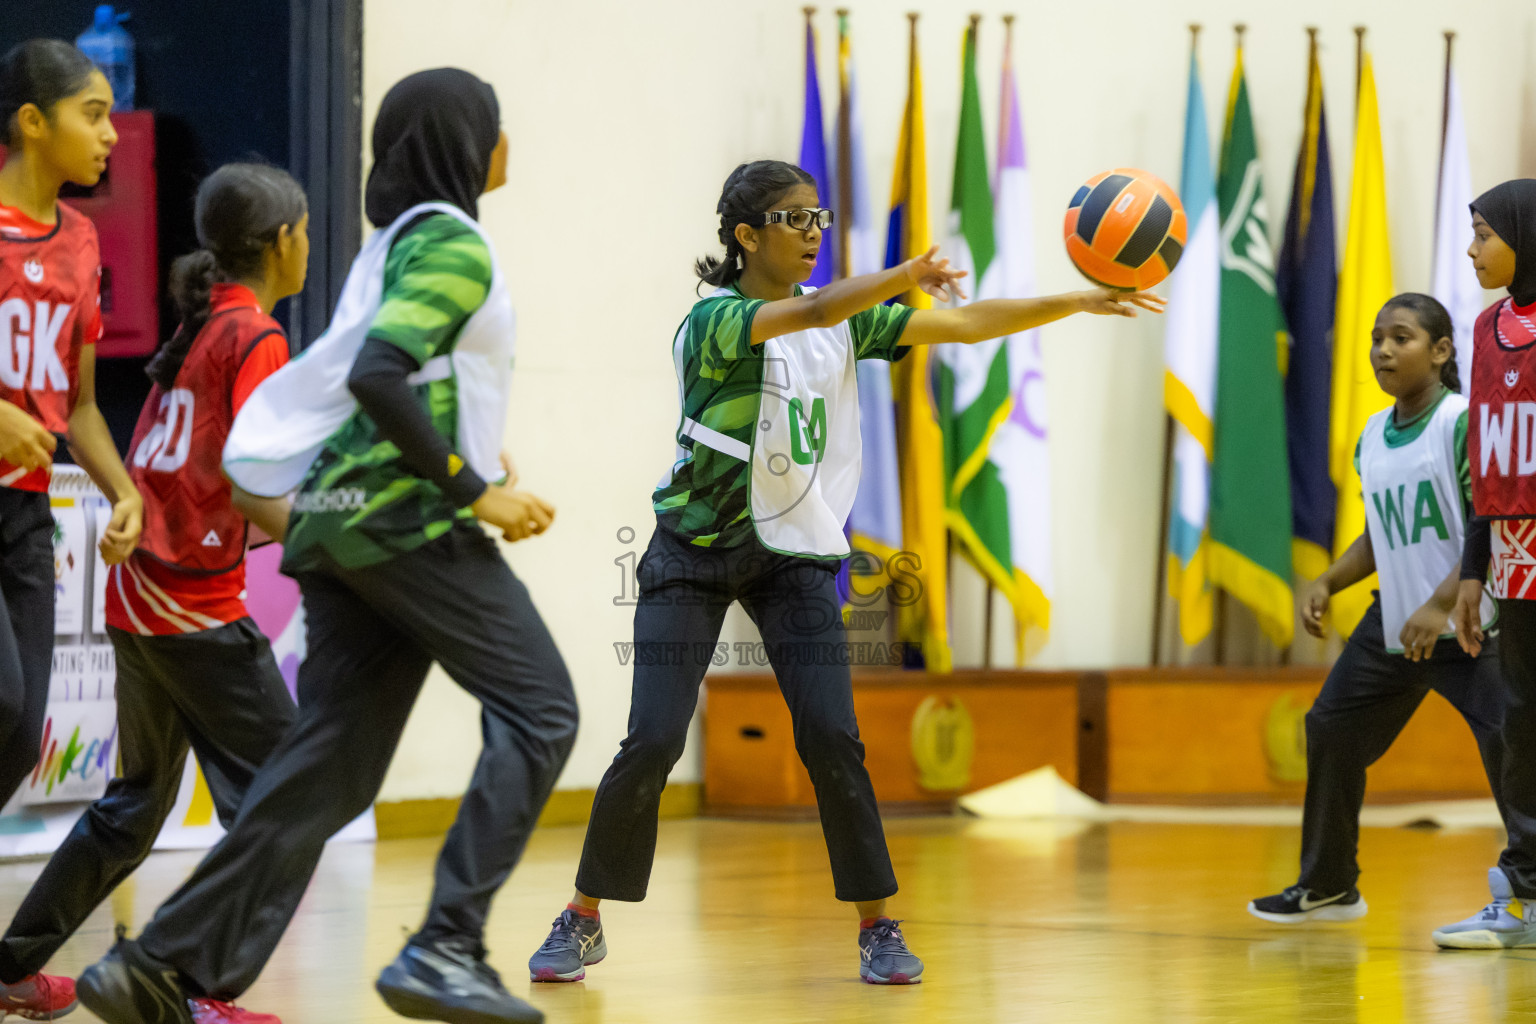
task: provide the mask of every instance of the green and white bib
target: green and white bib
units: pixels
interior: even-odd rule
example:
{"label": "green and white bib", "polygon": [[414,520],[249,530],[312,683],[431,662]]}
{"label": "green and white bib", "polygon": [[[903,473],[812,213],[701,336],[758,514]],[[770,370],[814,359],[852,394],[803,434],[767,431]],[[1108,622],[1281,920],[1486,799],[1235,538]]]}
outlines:
{"label": "green and white bib", "polygon": [[734,547],[756,538],[767,548],[786,554],[831,559],[847,557],[849,549],[843,528],[858,488],[862,452],[856,379],[856,360],[900,358],[899,340],[913,311],[905,307],[876,306],[832,327],[805,330],[751,345],[751,322],[765,301],[746,298],[735,287],[718,289],[696,304],[674,338],[673,351],[681,407],[676,461],[654,494],[653,503],[660,525],[692,544],[709,547]]}
{"label": "green and white bib", "polygon": [[[1396,425],[1392,407],[1369,418],[1357,448],[1357,463],[1363,487],[1367,524],[1379,578],[1385,646],[1390,653],[1401,653],[1400,633],[1409,618],[1460,563],[1471,490],[1466,449],[1466,398],[1447,390],[1435,406],[1407,425]],[[1481,613],[1485,627],[1495,620],[1494,604],[1485,593]],[[1441,635],[1455,634],[1448,619]]]}

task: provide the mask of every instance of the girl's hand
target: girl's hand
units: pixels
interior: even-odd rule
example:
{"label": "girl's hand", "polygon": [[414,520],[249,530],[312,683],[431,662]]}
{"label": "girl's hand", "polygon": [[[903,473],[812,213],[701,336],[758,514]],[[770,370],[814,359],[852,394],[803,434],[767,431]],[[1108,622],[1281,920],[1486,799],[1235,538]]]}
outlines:
{"label": "girl's hand", "polygon": [[1447,611],[1433,598],[1415,611],[1405,624],[1400,635],[1404,656],[1411,661],[1418,662],[1429,658],[1445,627]]}
{"label": "girl's hand", "polygon": [[932,246],[924,255],[906,261],[905,268],[909,278],[913,284],[932,297],[948,302],[968,298],[956,282],[968,275],[967,271],[952,268],[948,259],[938,259],[939,246]]}
{"label": "girl's hand", "polygon": [[111,565],[121,564],[129,557],[139,542],[143,525],[143,505],[141,497],[136,491],[121,498],[114,504],[110,521],[99,543],[99,548],[106,564]]}
{"label": "girl's hand", "polygon": [[1116,315],[1134,318],[1137,314],[1133,306],[1142,308],[1154,313],[1162,313],[1167,300],[1151,292],[1143,291],[1131,292],[1106,289],[1096,289],[1081,293],[1083,311],[1099,315]]}
{"label": "girl's hand", "polygon": [[1484,586],[1479,580],[1462,580],[1459,585],[1456,603],[1451,615],[1451,620],[1455,628],[1458,643],[1467,654],[1476,657],[1481,651],[1484,634],[1481,623],[1480,608]]}
{"label": "girl's hand", "polygon": [[513,543],[544,533],[551,524],[555,514],[554,506],[527,492],[517,491],[505,485],[491,485],[471,507],[478,519],[502,531],[505,539]]}
{"label": "girl's hand", "polygon": [[57,446],[57,438],[31,416],[13,403],[0,400],[0,457],[14,466],[30,472],[51,467],[53,454]]}
{"label": "girl's hand", "polygon": [[1299,613],[1303,627],[1311,635],[1320,639],[1326,638],[1323,624],[1323,618],[1327,611],[1331,600],[1331,589],[1324,578],[1319,578],[1307,587],[1299,604]]}

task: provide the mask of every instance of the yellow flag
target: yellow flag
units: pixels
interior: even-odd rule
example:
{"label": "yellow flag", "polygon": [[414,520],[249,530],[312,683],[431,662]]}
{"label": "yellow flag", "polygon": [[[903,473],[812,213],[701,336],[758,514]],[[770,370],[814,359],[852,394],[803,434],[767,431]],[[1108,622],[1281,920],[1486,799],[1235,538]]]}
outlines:
{"label": "yellow flag", "polygon": [[[890,567],[894,582],[891,597],[897,608],[897,634],[904,643],[920,642],[927,670],[947,673],[952,667],[947,625],[947,534],[944,497],[942,437],[931,392],[929,350],[919,345],[892,366],[893,393],[895,398],[904,548],[900,563]],[[926,152],[921,79],[917,48],[916,17],[912,16],[908,96],[898,143],[885,263],[889,267],[926,252],[930,244],[927,209]],[[901,300],[919,310],[931,307],[930,297],[915,287]]]}
{"label": "yellow flag", "polygon": [[[1336,558],[1366,530],[1361,482],[1354,466],[1354,450],[1368,418],[1392,402],[1377,384],[1370,363],[1370,334],[1380,308],[1394,294],[1393,290],[1382,151],[1376,90],[1370,56],[1365,54],[1361,68],[1347,236],[1338,285],[1335,332],[1328,468],[1338,491],[1334,552]],[[1345,636],[1352,632],[1369,606],[1376,580],[1374,576],[1336,596],[1331,607],[1335,626]]]}

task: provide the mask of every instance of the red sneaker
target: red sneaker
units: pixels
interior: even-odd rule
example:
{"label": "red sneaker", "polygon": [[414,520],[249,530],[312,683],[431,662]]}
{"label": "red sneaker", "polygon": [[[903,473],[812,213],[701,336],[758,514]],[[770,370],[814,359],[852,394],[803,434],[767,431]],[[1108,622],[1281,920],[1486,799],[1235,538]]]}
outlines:
{"label": "red sneaker", "polygon": [[189,999],[188,1003],[196,1024],[282,1024],[281,1019],[275,1015],[253,1012],[239,1007],[231,1003],[208,999]]}
{"label": "red sneaker", "polygon": [[27,977],[12,985],[0,984],[0,1021],[9,1013],[27,1020],[48,1021],[62,1017],[75,1009],[77,1005],[74,982],[71,978],[52,976],[39,973]]}

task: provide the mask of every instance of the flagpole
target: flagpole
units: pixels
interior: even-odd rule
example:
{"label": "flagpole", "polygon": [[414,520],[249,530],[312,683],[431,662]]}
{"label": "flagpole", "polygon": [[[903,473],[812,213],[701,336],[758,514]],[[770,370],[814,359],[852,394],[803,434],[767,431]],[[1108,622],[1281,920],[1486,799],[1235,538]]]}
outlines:
{"label": "flagpole", "polygon": [[1359,94],[1363,75],[1364,39],[1367,29],[1365,25],[1358,25],[1353,28],[1357,39],[1356,52],[1357,75],[1356,82],[1356,104],[1358,116]]}
{"label": "flagpole", "polygon": [[[1172,469],[1176,433],[1174,417],[1165,409],[1165,425],[1163,451],[1159,530],[1155,574],[1151,664],[1154,668],[1162,663],[1168,583],[1167,563],[1168,555],[1168,536],[1171,519],[1172,489]],[[1197,22],[1188,25],[1191,36],[1191,53],[1195,52],[1202,26]],[[1004,16],[1010,32],[1012,16]]]}
{"label": "flagpole", "polygon": [[1443,91],[1442,132],[1440,158],[1437,170],[1437,180],[1436,201],[1437,205],[1436,232],[1433,251],[1438,252],[1438,231],[1439,225],[1438,206],[1444,183],[1444,169],[1450,110],[1450,93],[1453,43],[1456,33],[1447,29],[1443,34],[1445,41],[1445,69]]}

